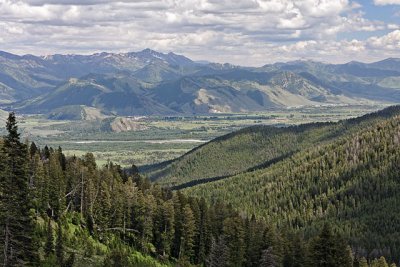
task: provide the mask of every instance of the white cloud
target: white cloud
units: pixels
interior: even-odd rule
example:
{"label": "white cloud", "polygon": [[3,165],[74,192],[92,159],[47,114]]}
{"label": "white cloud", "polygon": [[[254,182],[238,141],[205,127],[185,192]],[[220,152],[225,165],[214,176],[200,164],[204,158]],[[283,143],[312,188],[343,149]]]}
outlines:
{"label": "white cloud", "polygon": [[[223,0],[127,0],[111,1],[107,0],[0,0],[0,49],[21,54],[29,53],[38,54],[65,53],[88,53],[104,51],[117,52],[135,51],[148,47],[165,52],[173,51],[184,54],[195,59],[207,59],[213,61],[252,65],[259,65],[276,60],[301,58],[301,57],[335,61],[346,60],[353,57],[368,58],[368,50],[388,49],[396,45],[388,39],[395,37],[383,36],[368,41],[338,41],[336,37],[340,33],[348,33],[361,31],[370,32],[387,29],[396,30],[395,24],[386,25],[382,22],[368,20],[360,10],[361,5],[355,1],[345,0],[243,0],[239,1]],[[378,48],[381,42],[383,48]]]}
{"label": "white cloud", "polygon": [[391,32],[386,35],[379,37],[372,37],[367,40],[368,44],[369,45],[373,48],[375,49],[386,50],[399,51],[400,49],[400,30],[396,30]]}
{"label": "white cloud", "polygon": [[400,5],[400,0],[374,0],[374,4],[377,5]]}
{"label": "white cloud", "polygon": [[396,24],[388,24],[387,27],[390,31],[391,30],[400,29],[400,25]]}

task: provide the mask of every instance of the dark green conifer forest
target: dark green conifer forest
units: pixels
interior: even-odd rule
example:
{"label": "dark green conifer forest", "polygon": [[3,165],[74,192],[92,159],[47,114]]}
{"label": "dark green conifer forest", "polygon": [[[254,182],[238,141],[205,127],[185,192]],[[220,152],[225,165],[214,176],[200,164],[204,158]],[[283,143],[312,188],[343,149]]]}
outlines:
{"label": "dark green conifer forest", "polygon": [[218,201],[229,203],[248,216],[254,214],[259,218],[265,218],[280,229],[287,227],[304,234],[306,238],[316,235],[324,222],[334,223],[338,232],[349,242],[355,252],[378,257],[382,255],[397,261],[400,254],[400,223],[399,219],[400,183],[399,169],[400,165],[400,119],[396,110],[393,117],[377,121],[355,132],[328,143],[306,148],[283,160],[266,168],[237,175],[215,182],[203,184],[186,189],[187,195],[203,197],[211,203]]}
{"label": "dark green conifer forest", "polygon": [[[395,110],[385,110],[382,114],[389,114],[357,127],[347,133],[312,146],[300,145],[287,156],[263,167],[217,181],[191,187],[179,192],[152,182],[138,172],[138,168],[124,169],[110,162],[103,166],[97,166],[93,154],[88,153],[81,158],[64,156],[62,148],[41,147],[21,140],[14,112],[10,114],[6,126],[8,133],[0,142],[0,263],[4,266],[206,266],[214,267],[233,266],[327,267],[396,266],[400,259],[400,179],[399,175],[400,157],[400,118]],[[288,152],[288,146],[281,152],[277,151],[272,158]]]}

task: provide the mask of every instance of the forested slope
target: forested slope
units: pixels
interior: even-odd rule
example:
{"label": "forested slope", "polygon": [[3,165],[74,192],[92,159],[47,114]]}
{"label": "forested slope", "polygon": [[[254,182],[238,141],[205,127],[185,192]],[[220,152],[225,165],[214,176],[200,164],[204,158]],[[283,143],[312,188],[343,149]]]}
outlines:
{"label": "forested slope", "polygon": [[[369,266],[374,267],[387,266],[384,254],[389,259],[398,261],[399,256],[394,247],[392,251],[375,249],[398,242],[396,212],[396,175],[391,172],[399,158],[392,145],[399,142],[399,118],[379,125],[376,130],[366,131],[329,147],[336,157],[352,155],[354,148],[356,157],[349,157],[351,167],[357,173],[357,166],[377,159],[377,165],[371,164],[371,170],[380,171],[375,177],[375,172],[359,173],[358,179],[366,182],[359,185],[371,196],[365,198],[363,193],[354,194],[346,191],[346,186],[359,184],[348,178],[338,179],[348,168],[344,160],[336,160],[337,175],[328,176],[331,167],[318,168],[326,155],[320,152],[323,147],[294,155],[287,164],[299,180],[302,173],[311,172],[310,177],[317,180],[313,171],[319,171],[320,183],[311,183],[308,178],[292,186],[285,169],[270,167],[270,172],[281,177],[262,178],[262,171],[255,172],[249,183],[243,186],[237,178],[232,178],[241,186],[228,193],[224,191],[207,204],[205,199],[174,192],[151,183],[136,172],[134,168],[129,172],[110,162],[101,167],[96,166],[94,156],[89,153],[81,158],[64,156],[61,149],[39,148],[33,143],[28,146],[20,141],[15,115],[11,113],[7,121],[7,133],[0,145],[0,251],[0,261],[3,266],[131,266],[150,267],[173,266],[231,266],[336,267]],[[381,227],[368,236],[357,227],[351,236],[353,248],[348,247],[348,225],[347,221],[354,220],[355,224],[363,226],[364,221]],[[250,196],[242,197],[247,204],[237,202],[239,189],[248,190],[257,199],[256,206]],[[251,187],[253,179],[259,182],[259,188],[272,191],[281,195],[261,193]],[[326,217],[332,222],[319,225],[317,232],[313,216],[320,218]],[[342,224],[327,215],[336,213],[332,206],[337,207],[337,217],[342,218]],[[354,140],[368,143],[368,147],[361,149],[354,144]],[[381,147],[381,143],[383,148],[380,155],[374,157],[373,149]],[[385,183],[376,178],[386,172],[388,176]],[[325,203],[318,213],[311,209]],[[253,207],[258,218],[250,214],[249,207]],[[298,207],[304,208],[301,214],[309,214],[304,218],[298,212]],[[362,250],[365,240],[372,246]],[[210,193],[215,192],[215,188],[209,187]],[[360,196],[352,201],[351,195]],[[304,160],[303,166],[296,159]],[[263,206],[271,199],[270,206]],[[319,195],[327,195],[328,201]],[[326,153],[327,161],[332,157]],[[308,234],[303,235],[299,228]],[[340,196],[334,201],[334,196]]]}
{"label": "forested slope", "polygon": [[[285,256],[294,261],[306,262],[305,249],[300,258],[284,250],[284,245],[276,241],[282,240],[276,232],[261,221],[244,219],[230,208],[220,203],[212,207],[207,205],[204,200],[184,197],[181,193],[174,194],[151,184],[136,173],[129,176],[118,166],[110,163],[102,168],[97,167],[90,153],[81,159],[74,157],[66,158],[60,149],[54,150],[46,147],[40,150],[32,143],[29,149],[26,145],[20,142],[14,117],[11,113],[7,124],[8,134],[0,145],[0,183],[0,248],[5,252],[0,254],[0,260],[4,266],[163,266],[157,260],[143,254],[151,255],[167,265],[187,266],[207,264],[207,266],[264,266],[264,262],[272,258],[281,265]],[[333,234],[328,226],[323,230],[328,233],[328,240],[332,241],[338,249],[336,257],[342,255],[344,259],[351,259],[348,250],[339,249],[345,243]],[[256,230],[261,231],[262,235],[255,235]],[[346,260],[340,266],[348,266]],[[268,250],[273,245],[276,251]],[[310,260],[319,260],[310,256]]]}
{"label": "forested slope", "polygon": [[[311,146],[267,168],[245,173],[219,181],[196,186],[184,191],[190,196],[203,197],[211,203],[222,200],[248,215],[254,214],[271,222],[280,227],[287,227],[298,230],[312,236],[322,222],[329,221],[339,225],[343,235],[350,240],[353,246],[372,253],[379,252],[398,257],[400,245],[400,220],[398,216],[400,209],[400,176],[399,172],[400,162],[400,116],[396,115],[399,108],[391,108],[352,122],[358,123],[368,118],[376,122],[361,128],[357,131],[343,136],[330,143]],[[390,117],[383,120],[382,114]]]}
{"label": "forested slope", "polygon": [[287,127],[259,126],[249,127],[213,140],[189,152],[176,160],[155,166],[147,171],[148,176],[159,183],[171,186],[186,185],[190,186],[203,180],[207,181],[209,178],[229,176],[250,170],[264,167],[277,162],[286,158],[294,153],[313,146],[330,142],[342,136],[346,136],[363,128],[400,113],[400,107],[394,106],[378,112],[366,115],[362,117],[333,123],[314,123]]}

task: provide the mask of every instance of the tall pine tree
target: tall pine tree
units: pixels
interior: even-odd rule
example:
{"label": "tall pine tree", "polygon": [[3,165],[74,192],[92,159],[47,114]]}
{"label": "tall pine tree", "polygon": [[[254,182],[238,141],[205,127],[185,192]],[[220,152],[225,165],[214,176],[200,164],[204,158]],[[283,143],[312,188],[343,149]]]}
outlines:
{"label": "tall pine tree", "polygon": [[351,250],[348,249],[341,238],[335,235],[334,234],[330,225],[329,224],[325,224],[321,232],[311,245],[310,256],[310,265],[318,267],[352,267]]}
{"label": "tall pine tree", "polygon": [[34,222],[30,212],[32,204],[29,185],[28,162],[28,153],[26,145],[20,142],[20,136],[17,125],[16,118],[14,113],[10,113],[7,122],[6,126],[8,133],[4,138],[4,143],[1,151],[1,155],[0,192],[0,247],[1,253],[0,260],[3,266],[30,266],[34,265],[38,262],[37,251],[33,240],[34,232]]}

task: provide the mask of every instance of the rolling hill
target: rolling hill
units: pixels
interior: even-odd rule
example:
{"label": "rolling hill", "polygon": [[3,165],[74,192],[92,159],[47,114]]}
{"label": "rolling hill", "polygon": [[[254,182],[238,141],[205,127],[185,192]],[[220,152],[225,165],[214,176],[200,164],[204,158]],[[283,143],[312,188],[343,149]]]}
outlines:
{"label": "rolling hill", "polygon": [[[397,259],[399,252],[400,232],[398,226],[400,179],[398,170],[400,162],[400,106],[394,106],[383,110],[357,118],[333,123],[321,123],[281,128],[265,127],[250,127],[214,140],[197,148],[172,162],[167,162],[155,167],[152,172],[161,184],[174,186],[187,195],[203,198],[210,203],[227,203],[247,217],[255,216],[274,224],[280,229],[292,229],[307,237],[314,236],[325,222],[333,223],[341,235],[350,242],[355,253],[367,254],[371,257],[382,254],[390,258]],[[216,179],[205,179],[205,177],[225,175]]]}
{"label": "rolling hill", "polygon": [[49,113],[48,118],[54,120],[100,120],[104,119],[108,117],[108,115],[102,113],[101,110],[92,107],[88,107],[83,105],[72,105],[70,106],[64,106],[56,109]]}
{"label": "rolling hill", "polygon": [[[209,202],[215,203],[220,200],[228,203],[245,214],[264,218],[281,228],[287,227],[304,232],[306,236],[315,234],[315,230],[325,221],[335,222],[342,235],[346,237],[355,248],[372,254],[381,253],[388,255],[398,255],[400,232],[398,226],[400,222],[397,215],[400,211],[398,204],[400,200],[399,196],[400,182],[398,170],[400,162],[399,144],[400,136],[400,108],[396,107],[353,121],[357,129],[326,143],[319,143],[304,148],[290,156],[257,170],[246,172],[217,181],[194,186],[184,190],[188,195],[205,198]],[[358,123],[367,120],[372,120],[362,126]]]}
{"label": "rolling hill", "polygon": [[395,106],[379,112],[348,120],[341,121],[334,123],[313,123],[279,128],[271,126],[255,126],[243,129],[215,139],[194,149],[174,160],[145,168],[148,176],[155,182],[179,188],[187,187],[192,185],[221,179],[251,170],[264,168],[275,163],[283,160],[298,152],[310,147],[329,143],[341,137],[347,136],[364,128],[400,113],[400,107]]}

